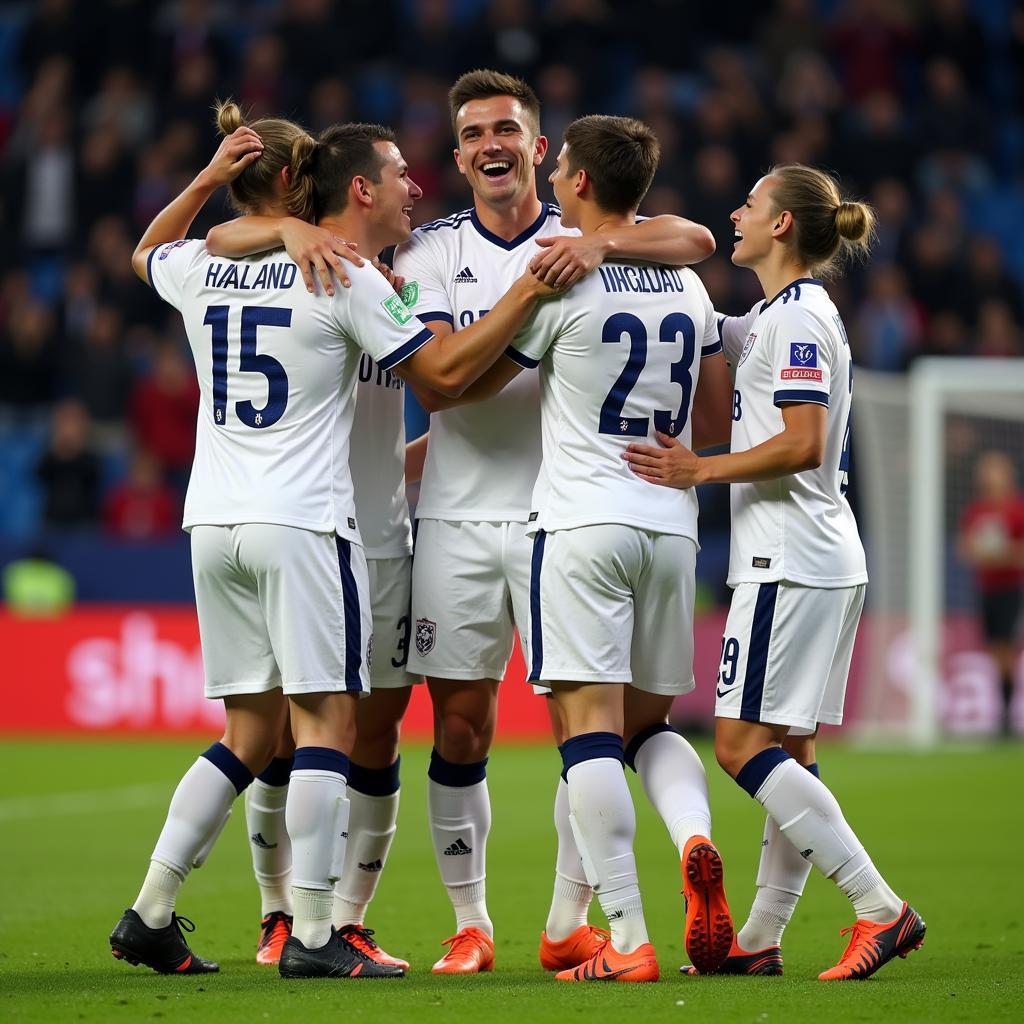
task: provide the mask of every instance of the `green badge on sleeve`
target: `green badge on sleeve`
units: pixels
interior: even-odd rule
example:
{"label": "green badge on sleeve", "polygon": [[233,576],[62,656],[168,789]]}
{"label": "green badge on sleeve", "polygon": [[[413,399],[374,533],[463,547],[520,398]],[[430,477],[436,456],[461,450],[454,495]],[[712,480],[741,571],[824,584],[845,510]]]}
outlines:
{"label": "green badge on sleeve", "polygon": [[401,298],[396,294],[391,294],[381,302],[381,304],[390,317],[400,326],[406,325],[412,318],[413,314],[407,307]]}
{"label": "green badge on sleeve", "polygon": [[414,308],[418,304],[420,288],[417,281],[410,281],[405,283],[401,290],[400,295],[403,304],[410,309]]}

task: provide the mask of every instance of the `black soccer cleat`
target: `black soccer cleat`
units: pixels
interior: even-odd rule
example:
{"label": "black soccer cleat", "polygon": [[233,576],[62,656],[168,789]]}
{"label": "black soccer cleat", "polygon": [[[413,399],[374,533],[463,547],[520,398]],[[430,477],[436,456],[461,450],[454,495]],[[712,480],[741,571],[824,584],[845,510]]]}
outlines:
{"label": "black soccer cleat", "polygon": [[182,931],[194,932],[195,924],[188,919],[173,913],[170,924],[161,928],[149,928],[133,909],[127,909],[113,930],[109,939],[113,956],[134,966],[142,964],[162,974],[201,974],[219,972],[219,965],[193,953],[184,939]]}
{"label": "black soccer cleat", "polygon": [[321,947],[310,950],[293,935],[288,938],[282,950],[279,963],[279,973],[284,978],[369,978],[404,977],[405,970],[395,965],[380,963],[364,953],[344,938],[332,927],[330,940]]}
{"label": "black soccer cleat", "polygon": [[[780,947],[776,946],[770,947],[751,953],[743,951],[734,938],[729,954],[714,973],[722,975],[763,976],[779,976],[783,974],[783,961]],[[680,966],[680,972],[686,975],[696,976],[700,974],[697,968],[691,965]]]}

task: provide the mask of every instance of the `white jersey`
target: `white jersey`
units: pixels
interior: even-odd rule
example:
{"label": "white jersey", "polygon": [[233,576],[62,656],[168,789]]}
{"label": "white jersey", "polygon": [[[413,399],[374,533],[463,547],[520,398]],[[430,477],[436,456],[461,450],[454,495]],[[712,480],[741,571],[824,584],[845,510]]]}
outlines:
{"label": "white jersey", "polygon": [[[538,382],[532,373],[517,378],[501,394],[487,402],[442,411],[431,416],[430,435],[416,518],[458,521],[528,521],[531,494],[540,465],[541,443]],[[558,207],[542,203],[542,212],[533,224],[512,241],[506,241],[486,230],[473,209],[418,227],[408,242],[397,248],[394,270],[414,286],[409,304],[423,322],[444,321],[458,330],[471,324],[496,304],[539,252],[535,238],[579,233],[561,226]]]}
{"label": "white jersey", "polygon": [[412,554],[412,537],[405,481],[405,462],[404,383],[393,371],[381,368],[367,353],[362,353],[358,367],[358,379],[349,463],[354,487],[357,518],[367,559],[397,558]]}
{"label": "white jersey", "polygon": [[736,367],[731,451],[746,451],[782,432],[784,425],[780,404],[791,402],[815,402],[828,408],[827,440],[823,460],[819,468],[767,481],[731,484],[731,543],[728,585],[782,581],[822,588],[850,587],[867,582],[865,556],[853,514],[846,497],[853,366],[846,333],[840,316],[820,281],[804,278],[791,283],[772,300],[757,304],[745,317],[722,317],[719,324],[727,359]]}
{"label": "white jersey", "polygon": [[689,447],[691,435],[690,415],[702,358],[721,351],[715,312],[703,284],[691,270],[619,261],[605,263],[563,296],[542,302],[506,353],[525,366],[540,366],[544,462],[533,497],[531,527],[552,531],[596,524],[625,524],[660,533],[681,535],[697,541],[697,499],[694,491],[655,487],[635,476],[621,456],[631,442],[658,445],[655,429],[673,435]]}
{"label": "white jersey", "polygon": [[185,503],[183,526],[270,523],[335,534],[360,543],[349,464],[349,445],[360,347],[388,370],[429,341],[431,334],[401,301],[384,278],[371,266],[349,268],[352,288],[336,288],[334,297],[308,293],[296,266],[281,250],[236,260],[208,255],[202,240],[184,240],[153,248],[148,263],[149,280],[162,298],[181,311],[196,366],[201,395],[194,463]]}

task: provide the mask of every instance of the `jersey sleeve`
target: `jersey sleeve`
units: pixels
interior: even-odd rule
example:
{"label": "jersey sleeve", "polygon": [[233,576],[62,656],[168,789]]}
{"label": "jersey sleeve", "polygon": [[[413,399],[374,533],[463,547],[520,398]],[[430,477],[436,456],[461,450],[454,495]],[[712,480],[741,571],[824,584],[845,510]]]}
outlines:
{"label": "jersey sleeve", "polygon": [[728,362],[735,366],[740,358],[751,328],[758,315],[760,303],[743,316],[729,316],[715,312],[717,334]]}
{"label": "jersey sleeve", "polygon": [[205,244],[203,240],[195,239],[184,239],[154,246],[150,251],[147,261],[147,276],[150,284],[160,297],[175,308],[180,310],[183,298],[183,285],[186,273],[192,263],[205,252]]}
{"label": "jersey sleeve", "polygon": [[772,363],[774,404],[812,402],[828,407],[834,349],[834,343],[828,332],[818,319],[802,310],[795,302],[791,307],[785,307],[766,330],[765,351]]}
{"label": "jersey sleeve", "polygon": [[548,350],[558,334],[562,320],[562,298],[542,300],[535,311],[517,333],[505,351],[506,356],[525,368],[535,368]]}
{"label": "jersey sleeve", "polygon": [[700,300],[705,312],[704,325],[704,332],[701,341],[700,355],[702,359],[715,355],[723,351],[723,344],[719,328],[718,315],[704,286],[697,275],[693,273],[699,292]]}
{"label": "jersey sleeve", "polygon": [[432,338],[432,333],[406,305],[383,276],[369,264],[348,269],[353,283],[350,289],[337,289],[331,301],[332,317],[342,333],[351,338],[383,369],[390,369],[405,360]]}
{"label": "jersey sleeve", "polygon": [[440,259],[423,233],[414,233],[412,237],[396,249],[393,263],[395,273],[405,278],[403,296],[407,305],[422,322],[443,321],[454,327],[454,320],[451,299],[445,287],[444,261]]}

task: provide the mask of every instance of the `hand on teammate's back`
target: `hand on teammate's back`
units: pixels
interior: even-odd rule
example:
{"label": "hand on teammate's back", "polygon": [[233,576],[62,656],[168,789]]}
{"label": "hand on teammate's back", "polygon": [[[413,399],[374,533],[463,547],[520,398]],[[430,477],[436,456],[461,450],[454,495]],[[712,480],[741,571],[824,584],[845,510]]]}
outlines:
{"label": "hand on teammate's back", "polygon": [[385,263],[381,262],[376,256],[371,261],[372,265],[382,274],[397,294],[401,295],[405,282],[405,277],[401,275],[397,275],[392,268]]}
{"label": "hand on teammate's back", "polygon": [[596,233],[584,236],[553,236],[537,239],[537,243],[544,250],[534,257],[529,268],[535,275],[549,285],[559,290],[564,290],[574,285],[588,273],[601,264],[608,251],[607,242]]}
{"label": "hand on teammate's back", "polygon": [[622,454],[633,473],[644,480],[655,484],[683,489],[691,487],[699,482],[697,476],[700,463],[699,457],[676,438],[656,430],[656,437],[662,447],[658,448],[646,445],[630,444]]}
{"label": "hand on teammate's back", "polygon": [[320,279],[327,295],[334,295],[334,284],[331,273],[332,267],[342,287],[350,287],[351,282],[344,270],[343,259],[361,267],[365,261],[356,250],[356,245],[343,240],[328,230],[295,218],[288,218],[281,226],[281,237],[287,254],[299,267],[308,292],[314,293],[316,289],[316,277]]}

